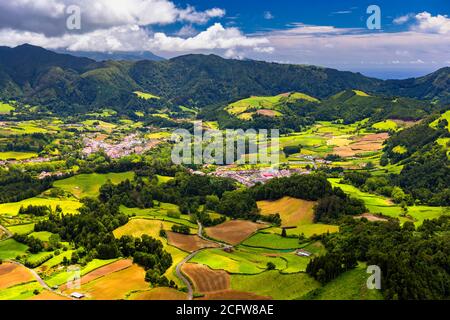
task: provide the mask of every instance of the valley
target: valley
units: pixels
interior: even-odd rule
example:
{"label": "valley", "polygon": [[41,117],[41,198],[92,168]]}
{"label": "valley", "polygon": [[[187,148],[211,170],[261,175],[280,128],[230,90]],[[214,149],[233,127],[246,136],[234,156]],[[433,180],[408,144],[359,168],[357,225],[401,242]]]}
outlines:
{"label": "valley", "polygon": [[[450,192],[448,88],[430,97],[430,92],[399,96],[381,80],[345,73],[352,81],[336,76],[321,87],[310,85],[308,76],[331,75],[338,71],[307,66],[292,66],[296,76],[289,85],[249,80],[249,74],[288,73],[286,65],[191,55],[170,60],[130,62],[126,73],[119,62],[99,62],[66,56],[50,64],[84,79],[86,88],[74,80],[74,96],[57,90],[50,93],[32,88],[25,92],[11,76],[0,79],[21,94],[2,93],[0,107],[0,300],[79,300],[315,300],[328,299],[359,300],[448,298],[448,283],[436,287],[441,278],[449,279],[443,258],[449,253]],[[179,128],[191,133],[199,122],[203,131],[213,130],[223,136],[227,129],[277,129],[279,133],[278,163],[175,164],[171,156]],[[225,83],[232,65],[238,65],[244,76],[232,82],[240,93],[231,93],[229,87],[199,89],[186,79],[186,86],[177,86],[168,79],[159,86],[145,72],[154,72],[159,80],[167,78],[168,70],[196,61],[194,76],[213,77],[204,68],[222,68],[214,83]],[[366,289],[366,267],[372,263],[383,267],[386,287],[379,291]],[[105,68],[119,79],[127,76],[128,84],[104,81]],[[25,47],[11,50],[39,53],[50,58],[54,55],[35,47]],[[253,155],[246,146],[237,156],[243,160]],[[95,98],[84,104],[88,92]],[[396,89],[407,91],[408,82]],[[448,76],[448,68],[437,72]],[[405,290],[399,282],[412,285]],[[49,67],[42,73],[56,72]]]}

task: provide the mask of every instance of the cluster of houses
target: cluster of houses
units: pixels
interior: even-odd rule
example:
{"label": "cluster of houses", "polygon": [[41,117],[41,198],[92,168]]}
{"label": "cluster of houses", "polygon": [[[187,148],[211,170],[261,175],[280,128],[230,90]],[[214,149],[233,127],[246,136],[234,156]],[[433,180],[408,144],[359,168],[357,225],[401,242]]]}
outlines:
{"label": "cluster of houses", "polygon": [[310,174],[310,171],[307,171],[299,169],[295,169],[275,170],[271,169],[267,170],[227,170],[219,169],[210,174],[219,177],[230,178],[237,181],[243,185],[249,187],[253,186],[258,183],[265,183],[270,180],[276,178],[289,177],[294,174]]}
{"label": "cluster of houses", "polygon": [[96,152],[103,150],[109,157],[115,159],[123,157],[128,155],[135,154],[142,154],[147,151],[155,147],[160,141],[154,140],[148,140],[140,138],[136,134],[132,134],[127,136],[120,142],[115,144],[113,143],[109,143],[105,141],[91,138],[84,138],[83,142],[85,146],[82,151],[85,155],[89,155]]}

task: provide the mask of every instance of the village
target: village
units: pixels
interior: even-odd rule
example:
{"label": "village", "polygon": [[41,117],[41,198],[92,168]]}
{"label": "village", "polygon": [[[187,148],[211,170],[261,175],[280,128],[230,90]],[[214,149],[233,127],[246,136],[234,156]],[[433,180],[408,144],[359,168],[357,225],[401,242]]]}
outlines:
{"label": "village", "polygon": [[148,140],[143,138],[139,138],[137,134],[130,134],[121,141],[117,143],[111,143],[107,142],[103,139],[99,139],[98,137],[85,137],[83,140],[84,147],[82,151],[84,155],[89,155],[96,152],[100,151],[104,151],[106,155],[113,159],[116,159],[133,154],[142,154],[158,145],[161,142],[158,140]]}

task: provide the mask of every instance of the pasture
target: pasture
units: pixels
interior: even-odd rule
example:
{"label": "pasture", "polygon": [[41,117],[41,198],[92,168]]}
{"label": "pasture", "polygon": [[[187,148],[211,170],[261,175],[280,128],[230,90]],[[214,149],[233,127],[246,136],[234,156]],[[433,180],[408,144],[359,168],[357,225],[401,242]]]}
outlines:
{"label": "pasture", "polygon": [[263,248],[284,250],[288,249],[292,249],[292,250],[296,249],[300,247],[298,237],[292,238],[284,238],[279,235],[270,233],[259,232],[243,242],[242,245],[246,246]]}
{"label": "pasture", "polygon": [[126,180],[131,180],[135,177],[133,172],[125,172],[123,173],[114,173],[100,174],[96,173],[88,174],[82,174],[78,175],[65,179],[56,181],[54,184],[54,187],[60,188],[67,192],[71,193],[74,196],[79,199],[86,197],[97,197],[99,194],[100,187],[106,183],[109,179],[113,184],[118,184]]}
{"label": "pasture", "polygon": [[34,223],[30,223],[28,224],[18,225],[12,226],[8,226],[8,230],[12,233],[21,235],[26,234],[33,232],[34,228]]}
{"label": "pasture", "polygon": [[[328,179],[333,186],[341,188],[344,192],[353,197],[363,200],[370,213],[377,214],[382,214],[382,215],[394,218],[399,218],[402,223],[410,220],[409,218],[401,216],[402,214],[402,209],[400,205],[393,203],[391,199],[378,195],[364,192],[353,186],[341,183],[339,178],[335,178]],[[446,214],[450,214],[449,210],[444,207],[418,206],[408,206],[408,214],[416,225],[421,225],[425,219],[434,219]]]}
{"label": "pasture", "polygon": [[277,270],[283,270],[287,268],[287,261],[277,255],[267,254],[263,254],[263,252],[244,247],[240,247],[231,253],[227,253],[221,249],[214,249],[200,252],[189,262],[205,265],[215,270],[224,270],[232,274],[257,274],[267,270],[267,262],[273,262]]}
{"label": "pasture", "polygon": [[320,287],[319,283],[307,274],[303,273],[283,274],[276,270],[273,270],[254,275],[231,275],[231,289],[244,292],[251,292],[263,296],[268,296],[276,300],[289,300],[300,299],[310,292]]}
{"label": "pasture", "polygon": [[382,300],[383,296],[379,290],[369,290],[367,287],[367,279],[368,275],[366,272],[366,266],[363,264],[359,264],[357,268],[344,273],[328,283],[312,292],[307,297],[308,299],[321,300]]}
{"label": "pasture", "polygon": [[18,256],[25,255],[29,247],[25,245],[20,243],[13,239],[6,239],[8,240],[0,241],[0,260],[14,259]]}

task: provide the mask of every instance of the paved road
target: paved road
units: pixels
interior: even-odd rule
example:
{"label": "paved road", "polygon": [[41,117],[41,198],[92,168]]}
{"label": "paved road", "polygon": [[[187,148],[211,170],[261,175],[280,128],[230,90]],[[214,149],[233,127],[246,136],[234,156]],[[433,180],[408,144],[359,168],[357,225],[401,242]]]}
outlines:
{"label": "paved road", "polygon": [[12,237],[13,235],[9,230],[1,225],[0,226],[0,230],[1,230],[6,234],[6,238],[1,239],[1,241],[6,240]]}
{"label": "paved road", "polygon": [[[217,249],[215,248],[203,248],[193,252],[190,254],[179,263],[176,267],[176,273],[178,277],[179,278],[184,282],[187,288],[188,300],[192,300],[194,291],[191,283],[187,277],[188,276],[185,276],[181,270],[183,265],[188,262],[200,252],[203,251],[213,249]],[[201,239],[216,243],[217,244],[222,247],[229,246],[225,244],[214,240],[209,239],[203,236],[203,227],[201,223],[197,221],[198,227],[198,235]]]}

